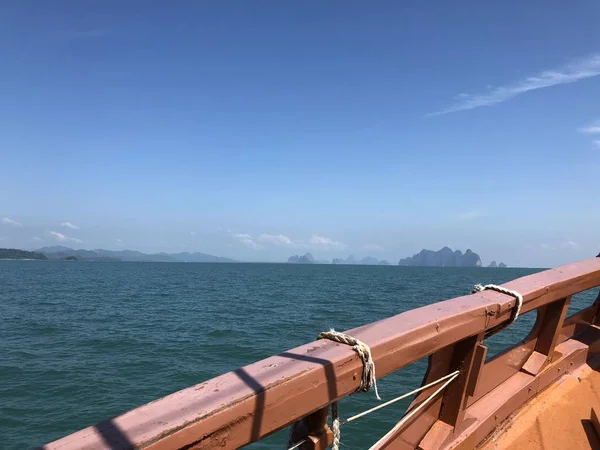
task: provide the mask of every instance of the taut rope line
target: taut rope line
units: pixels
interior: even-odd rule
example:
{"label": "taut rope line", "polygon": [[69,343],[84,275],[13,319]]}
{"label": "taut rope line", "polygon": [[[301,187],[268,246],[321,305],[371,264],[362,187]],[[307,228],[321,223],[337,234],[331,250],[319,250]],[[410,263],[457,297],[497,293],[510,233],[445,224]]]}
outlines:
{"label": "taut rope line", "polygon": [[457,371],[451,373],[432,382],[422,386],[407,393],[401,395],[380,405],[376,406],[372,408],[355,415],[343,421],[340,425],[343,425],[367,415],[375,411],[390,405],[404,399],[438,384],[450,378],[454,379],[459,373],[458,369]]}
{"label": "taut rope line", "polygon": [[[458,370],[436,380],[397,397],[382,404],[359,413],[339,423],[340,427],[369,414],[404,399],[438,384],[449,379],[450,383],[458,376],[459,372]],[[302,445],[307,440],[306,439],[294,444],[288,444],[293,445],[287,449],[289,450],[294,450]],[[409,413],[415,414],[411,410]],[[433,396],[437,395],[436,392]]]}
{"label": "taut rope line", "polygon": [[[441,386],[417,406],[405,415],[391,430],[372,446],[370,447],[371,449],[384,442],[390,437],[399,429],[411,418],[424,407],[439,394],[459,375],[458,371],[448,375],[449,379]],[[440,381],[439,379],[435,384]]]}

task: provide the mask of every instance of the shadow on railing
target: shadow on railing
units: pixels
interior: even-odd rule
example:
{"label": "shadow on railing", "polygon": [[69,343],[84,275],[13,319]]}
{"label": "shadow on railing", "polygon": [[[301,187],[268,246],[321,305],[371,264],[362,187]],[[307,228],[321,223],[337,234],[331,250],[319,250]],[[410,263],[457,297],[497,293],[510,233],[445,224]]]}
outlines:
{"label": "shadow on railing", "polygon": [[[232,371],[255,393],[255,406],[252,415],[252,423],[250,437],[250,442],[256,441],[262,436],[261,431],[261,427],[263,420],[263,413],[266,408],[266,389],[243,368]],[[285,352],[278,356],[294,360],[313,363],[322,365],[325,370],[326,383],[329,391],[328,399],[332,401],[338,397],[338,394],[335,383],[335,373],[330,361],[325,359]]]}
{"label": "shadow on railing", "polygon": [[[90,435],[92,447],[88,446],[86,447],[84,442],[69,441],[69,437],[65,438],[67,442],[64,442],[65,448],[91,448],[118,450],[127,450],[136,448],[135,444],[127,436],[119,426],[114,421],[114,419],[108,419],[97,424],[90,428]],[[55,448],[55,444],[47,444],[35,450],[49,450]],[[98,437],[97,441],[94,437]]]}
{"label": "shadow on railing", "polygon": [[98,423],[95,428],[101,436],[107,446],[112,450],[122,450],[134,448],[134,443],[130,441],[120,428],[110,419],[105,421]]}

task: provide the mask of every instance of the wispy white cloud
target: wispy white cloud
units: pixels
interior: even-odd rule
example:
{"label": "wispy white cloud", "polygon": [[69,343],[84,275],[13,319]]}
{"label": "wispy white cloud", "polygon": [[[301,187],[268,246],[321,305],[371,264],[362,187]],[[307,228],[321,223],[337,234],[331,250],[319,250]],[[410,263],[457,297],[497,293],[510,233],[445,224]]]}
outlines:
{"label": "wispy white cloud", "polygon": [[188,233],[192,236],[196,236],[198,234],[196,233],[198,232],[192,231]]}
{"label": "wispy white cloud", "polygon": [[489,89],[488,92],[477,94],[470,94],[462,93],[456,97],[456,103],[447,108],[428,115],[433,116],[446,114],[459,111],[469,110],[484,106],[489,106],[503,102],[524,93],[531,91],[574,82],[600,75],[600,54],[594,54],[585,58],[574,61],[564,66],[555,69],[544,71],[536,75],[530,76],[514,83]]}
{"label": "wispy white cloud", "polygon": [[480,218],[484,216],[484,213],[480,210],[475,209],[473,210],[467,211],[456,215],[456,219],[459,221],[467,221],[474,220]]}
{"label": "wispy white cloud", "polygon": [[48,234],[56,239],[57,241],[62,242],[67,242],[82,243],[84,242],[80,239],[68,236],[64,234],[54,231],[50,231]]}
{"label": "wispy white cloud", "polygon": [[310,244],[327,249],[332,250],[343,250],[347,248],[347,245],[341,242],[334,240],[330,238],[318,235],[312,235],[309,241]]}
{"label": "wispy white cloud", "polygon": [[7,217],[5,217],[1,219],[1,223],[16,227],[22,227],[24,226],[20,223],[14,220]]}
{"label": "wispy white cloud", "polygon": [[254,241],[252,237],[248,234],[244,233],[234,233],[233,236],[239,241],[243,244],[250,248],[255,249],[260,249],[264,248],[264,246]]}
{"label": "wispy white cloud", "polygon": [[35,237],[31,238],[35,241],[43,241],[43,239],[37,236],[33,236]]}
{"label": "wispy white cloud", "polygon": [[566,240],[560,241],[556,243],[553,245],[545,243],[540,244],[541,249],[550,250],[563,249],[572,250],[576,250],[580,248],[580,244],[574,241],[570,240]]}
{"label": "wispy white cloud", "polygon": [[600,134],[600,120],[598,120],[586,126],[585,126],[578,129],[579,132],[587,134]]}
{"label": "wispy white cloud", "polygon": [[75,230],[79,229],[79,227],[71,222],[65,221],[65,222],[60,223],[61,227],[72,229]]}
{"label": "wispy white cloud", "polygon": [[[600,134],[600,120],[597,120],[586,126],[580,128],[577,130],[581,133],[590,134]],[[592,143],[594,146],[600,148],[600,140],[593,140]]]}
{"label": "wispy white cloud", "polygon": [[115,239],[115,242],[118,244],[123,244],[123,240],[119,239]]}
{"label": "wispy white cloud", "polygon": [[566,249],[570,249],[575,250],[580,248],[580,246],[578,243],[571,240],[566,240],[562,242],[561,241],[560,247]]}
{"label": "wispy white cloud", "polygon": [[381,245],[375,244],[367,244],[363,246],[363,249],[367,251],[381,252],[385,250],[384,249]]}
{"label": "wispy white cloud", "polygon": [[279,246],[300,247],[304,246],[302,243],[295,241],[289,237],[282,234],[273,235],[273,234],[262,233],[258,238],[258,241],[270,244]]}

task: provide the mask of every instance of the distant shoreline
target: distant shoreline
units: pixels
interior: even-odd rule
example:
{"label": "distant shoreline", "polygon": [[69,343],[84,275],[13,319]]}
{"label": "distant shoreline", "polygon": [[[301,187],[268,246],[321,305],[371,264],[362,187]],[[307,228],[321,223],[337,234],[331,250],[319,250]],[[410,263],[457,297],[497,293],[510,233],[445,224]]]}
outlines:
{"label": "distant shoreline", "polygon": [[45,260],[30,258],[0,258],[0,261],[43,261]]}

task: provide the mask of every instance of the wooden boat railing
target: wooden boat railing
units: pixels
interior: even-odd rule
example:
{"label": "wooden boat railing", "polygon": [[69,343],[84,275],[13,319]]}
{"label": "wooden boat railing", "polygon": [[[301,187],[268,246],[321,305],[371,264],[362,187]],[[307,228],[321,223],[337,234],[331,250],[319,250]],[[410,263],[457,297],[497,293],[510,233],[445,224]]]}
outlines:
{"label": "wooden boat railing", "polygon": [[[501,422],[539,392],[567,373],[581,366],[597,352],[600,335],[599,320],[600,297],[590,306],[566,319],[566,315],[572,295],[600,286],[600,257],[521,277],[502,286],[523,294],[522,314],[537,309],[537,321],[525,340],[486,362],[485,334],[509,320],[516,299],[494,291],[485,291],[422,307],[346,332],[370,345],[379,379],[425,357],[429,357],[429,366],[423,381],[423,385],[459,369],[460,374],[444,392],[377,448],[423,449],[474,448]],[[325,448],[332,442],[327,423],[328,405],[351,394],[358,388],[363,365],[350,347],[325,340],[319,340],[271,357],[170,395],[44,446],[48,450],[145,448],[151,450],[237,448],[261,439],[302,419],[304,424],[306,442],[299,448]],[[417,405],[433,392],[434,386],[416,396],[410,407]]]}

